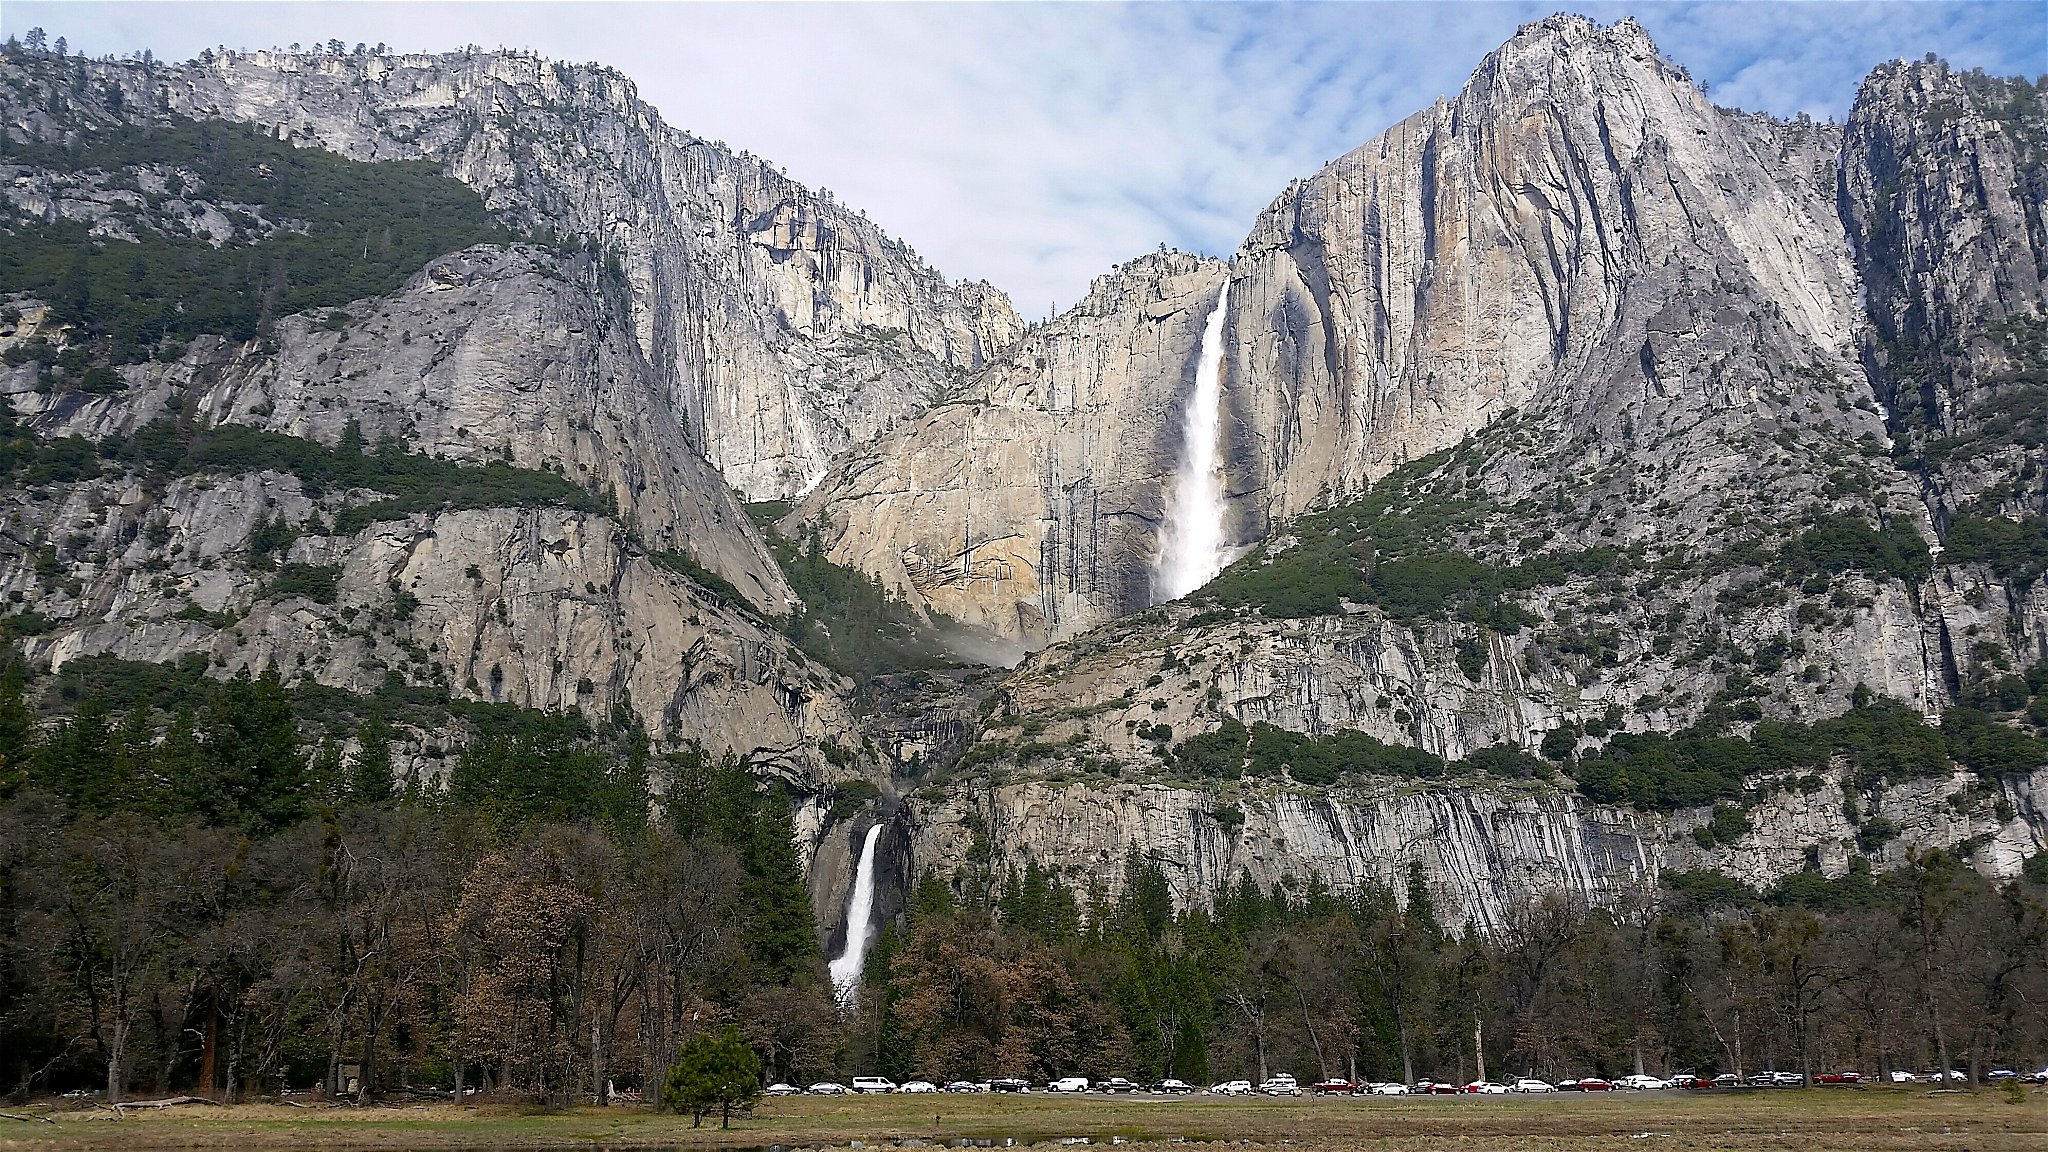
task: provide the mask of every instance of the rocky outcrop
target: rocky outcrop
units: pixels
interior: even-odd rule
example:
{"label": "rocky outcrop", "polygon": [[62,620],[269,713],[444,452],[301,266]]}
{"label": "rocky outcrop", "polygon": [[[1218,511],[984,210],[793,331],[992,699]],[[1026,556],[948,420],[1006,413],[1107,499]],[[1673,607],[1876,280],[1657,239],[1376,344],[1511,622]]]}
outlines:
{"label": "rocky outcrop", "polygon": [[[1654,900],[1661,870],[1714,868],[1760,888],[1808,866],[1809,853],[1824,874],[1841,876],[1856,849],[1855,830],[1842,814],[1842,793],[1832,775],[1817,793],[1778,793],[1750,811],[1755,828],[1733,844],[1702,848],[1691,834],[1711,813],[1696,810],[1663,816],[1595,805],[1547,785],[1473,779],[1444,784],[1373,780],[1342,790],[1305,790],[1278,783],[1205,788],[1092,780],[1077,783],[1027,782],[913,795],[905,803],[900,842],[906,875],[948,877],[983,866],[999,877],[1034,860],[1083,892],[1095,886],[1113,896],[1122,884],[1124,862],[1132,853],[1162,869],[1178,904],[1201,906],[1247,879],[1264,890],[1302,895],[1313,885],[1346,894],[1369,882],[1402,892],[1411,866],[1420,864],[1438,914],[1448,924],[1498,930],[1515,910],[1548,893],[1560,891],[1597,907],[1622,908]],[[1978,836],[1996,846],[1977,855],[1978,867],[1999,878],[2016,875],[2021,858],[2048,848],[2048,769],[2007,783],[1987,799],[1963,778],[1914,782],[1864,797],[1873,812],[1911,813],[1899,836],[1880,851],[1877,867],[1900,863],[1908,850],[1953,846]]]}
{"label": "rocky outcrop", "polygon": [[816,531],[829,559],[869,571],[914,604],[1034,648],[1152,603],[1152,567],[1164,500],[1180,446],[1180,414],[1192,389],[1201,330],[1223,284],[1222,263],[1173,251],[1136,259],[1097,280],[1082,303],[1032,331],[948,403],[938,405],[873,445],[850,453],[785,523],[789,534]]}
{"label": "rocky outcrop", "polygon": [[[275,665],[288,677],[367,694],[391,678],[469,699],[607,714],[629,703],[658,743],[737,751],[760,770],[813,789],[842,771],[819,755],[821,740],[854,727],[840,678],[813,664],[760,618],[657,563],[663,553],[685,553],[771,612],[791,603],[786,582],[716,472],[689,447],[629,334],[615,318],[593,262],[520,247],[475,249],[435,261],[395,295],[280,321],[264,341],[194,340],[178,358],[122,367],[125,389],[108,395],[40,392],[33,364],[0,371],[0,386],[23,420],[43,433],[115,441],[154,423],[251,426],[336,446],[349,437],[472,466],[503,462],[564,477],[615,504],[617,517],[552,508],[485,508],[410,515],[346,533],[333,529],[347,509],[377,500],[376,490],[311,490],[280,464],[161,480],[114,465],[93,481],[8,492],[0,545],[0,587],[43,615],[51,630],[23,643],[25,656],[54,665],[96,652],[156,663],[201,654],[216,673]],[[331,594],[277,586],[276,564],[304,565],[331,576]],[[275,521],[293,539],[277,554],[255,554],[258,528]],[[3,342],[64,336],[35,314]],[[450,750],[444,734],[420,733],[429,773]]]}
{"label": "rocky outcrop", "polygon": [[[749,499],[787,498],[810,488],[838,450],[873,437],[930,402],[1016,336],[1020,324],[1006,297],[984,284],[953,285],[861,215],[783,176],[768,162],[669,126],[618,72],[507,52],[396,56],[212,52],[178,67],[78,62],[90,80],[70,102],[88,107],[118,87],[127,110],[154,109],[262,124],[294,142],[365,160],[428,158],[482,193],[493,212],[516,227],[595,250],[610,264],[629,303],[630,331],[700,450]],[[29,99],[17,118],[39,134],[60,132],[61,125]],[[62,81],[9,65],[18,93]]]}
{"label": "rocky outcrop", "polygon": [[588,490],[609,497],[648,549],[691,554],[769,612],[782,612],[793,597],[782,575],[717,472],[689,447],[683,427],[605,296],[602,267],[591,261],[520,246],[476,249],[434,261],[393,296],[281,320],[266,340],[238,343],[215,337],[196,339],[179,359],[124,367],[125,390],[106,396],[42,394],[21,374],[11,398],[18,413],[48,435],[128,436],[153,419],[245,425],[334,444],[352,427],[367,447],[393,438],[408,451],[477,466],[499,461],[559,474]]}
{"label": "rocky outcrop", "polygon": [[1892,428],[1928,475],[1930,494],[1944,512],[1967,507],[1987,493],[2020,509],[2041,511],[2042,498],[2032,470],[2048,427],[2040,402],[2048,383],[2048,184],[2048,93],[2027,81],[1952,71],[1944,62],[1886,62],[1865,79],[1848,123],[1842,154],[1842,210],[1867,290],[1873,329],[1869,353],[1874,380],[1890,409]]}
{"label": "rocky outcrop", "polygon": [[[284,677],[370,694],[394,674],[406,683],[444,687],[456,697],[603,714],[630,700],[660,745],[694,741],[716,752],[736,750],[762,771],[815,786],[829,770],[814,752],[817,740],[852,727],[836,678],[806,661],[784,638],[655,565],[606,517],[551,509],[491,509],[425,514],[379,523],[351,536],[307,532],[280,559],[331,571],[332,593],[279,589],[272,572],[248,564],[248,537],[267,519],[306,524],[318,513],[331,520],[348,494],[308,495],[294,476],[260,471],[232,478],[193,476],[154,493],[119,476],[73,486],[56,500],[14,493],[5,509],[8,545],[0,555],[0,588],[30,599],[60,627],[22,642],[25,657],[57,667],[73,657],[101,653],[160,664],[199,653],[218,674],[276,666]],[[46,580],[13,541],[64,540],[54,577]]]}

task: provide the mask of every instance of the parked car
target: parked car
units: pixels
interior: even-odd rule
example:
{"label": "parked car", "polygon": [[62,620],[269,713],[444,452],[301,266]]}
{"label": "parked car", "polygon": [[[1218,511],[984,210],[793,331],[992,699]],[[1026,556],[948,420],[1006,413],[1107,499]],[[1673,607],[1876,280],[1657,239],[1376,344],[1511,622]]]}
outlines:
{"label": "parked car", "polygon": [[1346,1095],[1355,1094],[1360,1086],[1354,1082],[1340,1078],[1331,1078],[1316,1083],[1309,1088],[1312,1095]]}
{"label": "parked car", "polygon": [[2017,1079],[2019,1074],[2010,1069],[1992,1069],[1985,1072],[1983,1078],[1984,1082],[1988,1084],[1997,1084],[2007,1080]]}
{"label": "parked car", "polygon": [[1440,1095],[1458,1095],[1461,1091],[1460,1087],[1454,1084],[1429,1081],[1424,1081],[1417,1085],[1416,1091],[1423,1094]]}
{"label": "parked car", "polygon": [[1212,1094],[1221,1095],[1239,1095],[1252,1093],[1252,1084],[1246,1080],[1232,1080],[1213,1085],[1209,1090]]}
{"label": "parked car", "polygon": [[898,1091],[903,1093],[920,1094],[934,1093],[939,1090],[933,1083],[920,1080],[915,1080],[903,1083]]}
{"label": "parked car", "polygon": [[1279,1073],[1259,1085],[1259,1093],[1275,1096],[1283,1095],[1296,1096],[1301,1095],[1301,1090],[1296,1080],[1291,1074]]}
{"label": "parked car", "polygon": [[773,1097],[786,1096],[801,1094],[802,1090],[786,1083],[779,1082],[770,1085],[762,1091],[764,1095]]}
{"label": "parked car", "polygon": [[1027,1093],[1031,1090],[1028,1082],[1019,1078],[999,1078],[989,1082],[990,1089],[995,1092],[1014,1093]]}
{"label": "parked car", "polygon": [[1130,1093],[1140,1091],[1140,1086],[1124,1077],[1119,1076],[1110,1078],[1097,1085],[1097,1090],[1104,1093]]}
{"label": "parked car", "polygon": [[1460,1092],[1467,1094],[1507,1094],[1510,1090],[1507,1085],[1493,1082],[1481,1081],[1473,1081],[1461,1087]]}
{"label": "parked car", "polygon": [[1548,1093],[1557,1091],[1555,1086],[1543,1080],[1534,1078],[1519,1078],[1509,1086],[1511,1092],[1522,1093]]}
{"label": "parked car", "polygon": [[1894,1084],[1908,1084],[1917,1082],[1918,1078],[1915,1073],[1909,1071],[1893,1069],[1889,1074],[1889,1081]]}
{"label": "parked car", "polygon": [[1717,1086],[1713,1079],[1701,1077],[1691,1073],[1679,1073],[1673,1077],[1671,1083],[1674,1088],[1689,1090],[1703,1090],[1712,1089]]}
{"label": "parked car", "polygon": [[1405,1084],[1393,1082],[1367,1084],[1366,1092],[1371,1095],[1405,1095],[1410,1093],[1409,1087]]}
{"label": "parked car", "polygon": [[2037,1071],[2021,1077],[2023,1082],[2048,1085],[2048,1066]]}
{"label": "parked car", "polygon": [[849,1091],[844,1085],[834,1082],[819,1082],[811,1085],[806,1089],[807,1093],[815,1095],[836,1095],[845,1094]]}
{"label": "parked car", "polygon": [[990,1092],[990,1084],[985,1082],[954,1081],[946,1083],[943,1090],[948,1093],[961,1093],[966,1094]]}
{"label": "parked car", "polygon": [[1727,1088],[1741,1087],[1742,1083],[1742,1078],[1733,1072],[1717,1074],[1713,1079],[1713,1083],[1716,1087]]}
{"label": "parked car", "polygon": [[880,1077],[865,1077],[855,1076],[852,1081],[852,1092],[859,1094],[887,1094],[897,1091],[897,1085],[888,1079]]}
{"label": "parked car", "polygon": [[1162,1094],[1190,1094],[1196,1091],[1195,1087],[1182,1080],[1174,1078],[1168,1078],[1159,1082],[1152,1087],[1151,1091]]}
{"label": "parked car", "polygon": [[1084,1093],[1089,1091],[1090,1083],[1086,1077],[1062,1077],[1049,1083],[1047,1087],[1048,1091],[1058,1093]]}
{"label": "parked car", "polygon": [[1852,1071],[1841,1071],[1839,1072],[1825,1072],[1815,1074],[1814,1078],[1815,1084],[1826,1085],[1852,1085],[1859,1084],[1862,1078],[1860,1073]]}
{"label": "parked car", "polygon": [[1598,1077],[1583,1077],[1577,1083],[1579,1091],[1611,1091],[1614,1087],[1614,1083]]}

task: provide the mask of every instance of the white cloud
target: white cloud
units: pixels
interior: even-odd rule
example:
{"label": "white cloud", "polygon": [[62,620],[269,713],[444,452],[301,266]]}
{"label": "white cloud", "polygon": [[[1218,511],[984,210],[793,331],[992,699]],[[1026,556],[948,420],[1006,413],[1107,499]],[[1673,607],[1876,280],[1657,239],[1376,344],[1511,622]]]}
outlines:
{"label": "white cloud", "polygon": [[[1076,300],[1094,274],[1162,242],[1227,256],[1263,206],[1288,183],[1460,85],[1488,50],[1552,4],[1071,5],[245,4],[54,4],[6,0],[0,27],[14,33],[39,24],[91,53],[151,50],[181,60],[212,44],[252,47],[341,39],[419,50],[506,45],[615,66],[631,76],[671,122],[764,156],[867,213],[951,276],[988,279],[1011,292],[1027,315]],[[1711,86],[1716,101],[1781,113],[1844,114],[1858,78],[1877,60],[1931,51],[1996,71],[2043,71],[2042,2],[2005,4],[1593,4],[1581,9],[1605,22],[1634,11],[1666,52]]]}

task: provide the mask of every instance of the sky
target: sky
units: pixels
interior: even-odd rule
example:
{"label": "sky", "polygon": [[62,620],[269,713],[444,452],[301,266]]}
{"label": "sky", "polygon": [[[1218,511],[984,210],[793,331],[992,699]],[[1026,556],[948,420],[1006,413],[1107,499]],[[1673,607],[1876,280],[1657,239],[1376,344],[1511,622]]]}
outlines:
{"label": "sky", "polygon": [[1936,52],[1960,67],[2036,77],[2048,72],[2048,0],[1937,2],[1490,3],[1128,4],[492,3],[58,3],[0,0],[0,35],[41,27],[77,51],[189,59],[205,47],[260,48],[337,39],[414,51],[507,46],[621,69],[670,123],[764,157],[868,215],[953,279],[986,279],[1009,292],[1027,318],[1076,301],[1094,275],[1160,244],[1227,257],[1263,207],[1288,185],[1436,99],[1455,94],[1485,54],[1525,23],[1564,9],[1608,23],[1630,14],[1724,106],[1843,118],[1861,77],[1882,60]]}

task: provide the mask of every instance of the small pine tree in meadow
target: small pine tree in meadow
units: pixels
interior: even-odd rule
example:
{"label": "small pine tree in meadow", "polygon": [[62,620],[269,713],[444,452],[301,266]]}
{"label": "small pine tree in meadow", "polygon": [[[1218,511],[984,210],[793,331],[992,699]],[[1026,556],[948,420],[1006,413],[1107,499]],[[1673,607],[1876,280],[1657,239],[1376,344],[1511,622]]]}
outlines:
{"label": "small pine tree in meadow", "polygon": [[762,1089],[760,1060],[732,1024],[717,1031],[701,1035],[684,1043],[664,1085],[661,1098],[662,1104],[678,1113],[690,1113],[695,1128],[700,1125],[703,1117],[716,1109],[721,1115],[721,1128],[728,1128],[734,1108],[748,1109],[759,1099]]}

